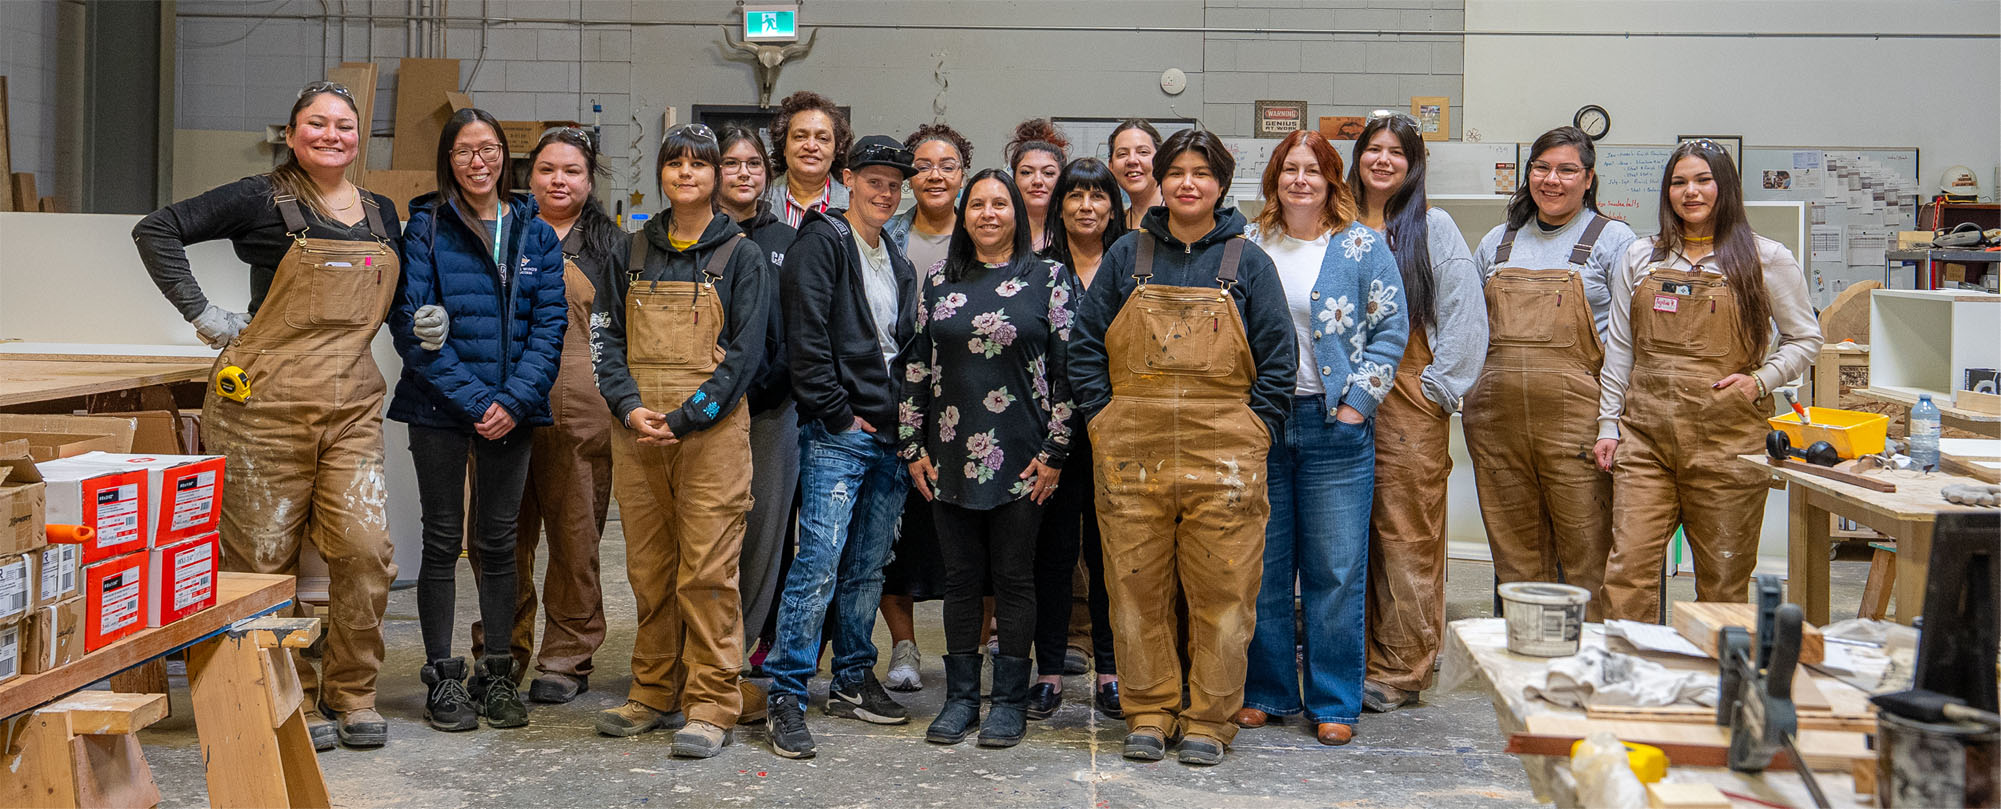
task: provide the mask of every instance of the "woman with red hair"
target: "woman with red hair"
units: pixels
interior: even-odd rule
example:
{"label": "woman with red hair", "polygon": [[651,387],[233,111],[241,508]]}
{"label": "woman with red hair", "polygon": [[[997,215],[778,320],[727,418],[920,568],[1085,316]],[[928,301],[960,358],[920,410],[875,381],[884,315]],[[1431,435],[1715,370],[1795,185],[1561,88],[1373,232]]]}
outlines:
{"label": "woman with red hair", "polygon": [[[1270,507],[1244,703],[1234,720],[1241,727],[1260,727],[1278,717],[1303,713],[1322,745],[1347,744],[1361,709],[1365,654],[1365,588],[1375,468],[1374,415],[1391,390],[1408,335],[1403,280],[1391,248],[1382,234],[1362,224],[1338,151],[1319,133],[1299,130],[1282,141],[1262,178],[1265,205],[1248,236],[1273,258],[1284,289],[1299,349],[1293,401],[1283,440],[1275,441],[1267,463]],[[1304,614],[1304,633],[1295,630],[1295,580]],[[1304,648],[1303,674],[1294,654],[1296,644]]]}

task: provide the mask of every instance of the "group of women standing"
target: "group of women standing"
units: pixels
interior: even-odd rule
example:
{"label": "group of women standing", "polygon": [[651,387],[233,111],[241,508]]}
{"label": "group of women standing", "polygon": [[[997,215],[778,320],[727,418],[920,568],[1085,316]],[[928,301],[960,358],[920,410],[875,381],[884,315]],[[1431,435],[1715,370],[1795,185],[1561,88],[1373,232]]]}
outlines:
{"label": "group of women standing", "polygon": [[[1741,598],[1755,554],[1763,482],[1729,457],[1755,450],[1772,389],[1800,373],[1820,341],[1801,273],[1786,249],[1749,231],[1731,159],[1705,140],[1676,149],[1662,182],[1660,235],[1644,239],[1596,210],[1593,145],[1569,126],[1537,139],[1506,221],[1470,251],[1450,217],[1426,202],[1424,144],[1410,116],[1378,113],[1347,153],[1313,131],[1288,135],[1264,171],[1255,223],[1227,204],[1235,160],[1214,133],[1122,123],[1106,145],[1110,160],[1068,157],[1063,136],[1042,120],[1018,128],[1002,169],[973,170],[968,139],[939,123],[855,157],[840,109],[812,92],[785,99],[770,155],[756,133],[683,124],[666,132],[655,164],[667,209],[628,236],[592,201],[599,155],[583,131],[551,129],[528,150],[530,195],[505,192],[514,147],[487,113],[455,112],[437,146],[438,191],[410,201],[410,220],[342,178],[361,135],[350,93],[317,82],[293,106],[284,165],[155,212],[133,232],[152,278],[210,345],[252,378],[249,398],[205,401],[204,439],[229,460],[223,534],[226,568],[290,573],[306,540],[330,563],[333,605],[315,700],[316,742],[380,746],[388,731],[373,702],[390,565],[379,415],[385,389],[367,343],[386,320],[405,367],[388,416],[408,423],[424,515],[419,600],[427,721],[445,731],[528,723],[517,685],[532,665],[531,701],[566,702],[586,690],[605,625],[595,552],[611,491],[620,501],[639,624],[627,701],[595,723],[609,736],[673,729],[676,755],[713,756],[766,702],[743,678],[769,646],[799,486],[802,426],[790,390],[779,288],[794,227],[841,213],[849,160],[901,170],[917,200],[880,231],[918,276],[907,344],[894,347],[895,451],[915,491],[894,553],[908,566],[879,603],[893,634],[891,688],[919,687],[910,599],[944,597],[946,699],[926,738],[1009,746],[1060,704],[1074,595],[1087,603],[1098,709],[1128,722],[1127,757],[1217,764],[1237,731],[1301,713],[1322,744],[1348,743],[1362,710],[1395,710],[1428,686],[1443,627],[1444,519],[1449,415],[1462,411],[1498,580],[1565,580],[1593,591],[1593,617],[1654,618],[1663,544],[1685,525],[1703,599]],[[182,247],[223,237],[252,265],[251,318],[204,298]],[[454,567],[462,545],[472,552],[480,594],[473,665],[453,655]],[[538,600],[530,567],[546,530],[551,566]],[[981,672],[991,657],[992,701],[982,718]],[[531,649],[536,606],[546,613],[540,649]]]}

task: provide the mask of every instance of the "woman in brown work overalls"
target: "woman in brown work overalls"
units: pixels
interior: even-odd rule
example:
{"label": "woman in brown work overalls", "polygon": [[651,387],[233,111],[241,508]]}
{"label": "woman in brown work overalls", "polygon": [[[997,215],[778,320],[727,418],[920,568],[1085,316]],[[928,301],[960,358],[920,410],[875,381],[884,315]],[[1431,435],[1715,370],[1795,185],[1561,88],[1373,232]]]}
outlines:
{"label": "woman in brown work overalls", "polygon": [[[1169,137],[1153,166],[1166,203],[1147,212],[1141,230],[1124,236],[1107,251],[1085,299],[1071,350],[1070,378],[1094,446],[1097,505],[1128,733],[1123,755],[1138,760],[1160,760],[1175,737],[1183,763],[1217,764],[1237,729],[1230,718],[1243,705],[1248,645],[1254,629],[1268,511],[1265,461],[1275,436],[1283,435],[1296,369],[1296,346],[1285,293],[1270,257],[1242,236],[1247,221],[1234,207],[1222,207],[1235,162],[1218,137],[1205,130],[1186,130]],[[1187,601],[1189,658],[1185,683],[1174,614],[1177,596]]]}
{"label": "woman in brown work overalls", "polygon": [[658,729],[676,729],[671,750],[677,756],[705,758],[720,752],[745,705],[738,677],[744,657],[737,569],[751,498],[750,415],[742,400],[762,364],[768,309],[775,301],[774,277],[763,248],[743,236],[739,226],[715,207],[722,151],[713,132],[702,124],[670,128],[658,151],[659,184],[670,206],[632,238],[626,271],[600,288],[593,311],[591,337],[600,391],[622,427],[613,437],[614,490],[620,504],[638,621],[632,660],[633,681],[623,706],[598,713],[595,729],[609,736],[632,736]]}
{"label": "woman in brown work overalls", "polygon": [[1786,247],[1753,233],[1746,221],[1738,172],[1725,149],[1706,139],[1682,144],[1669,158],[1660,196],[1660,235],[1635,242],[1610,284],[1612,316],[1604,366],[1595,461],[1614,476],[1613,546],[1604,583],[1607,619],[1658,620],[1663,549],[1678,525],[1685,527],[1695,563],[1698,601],[1744,601],[1756,560],[1768,475],[1734,456],[1759,453],[1773,409],[1770,391],[1803,372],[1823,344],[1801,268]]}

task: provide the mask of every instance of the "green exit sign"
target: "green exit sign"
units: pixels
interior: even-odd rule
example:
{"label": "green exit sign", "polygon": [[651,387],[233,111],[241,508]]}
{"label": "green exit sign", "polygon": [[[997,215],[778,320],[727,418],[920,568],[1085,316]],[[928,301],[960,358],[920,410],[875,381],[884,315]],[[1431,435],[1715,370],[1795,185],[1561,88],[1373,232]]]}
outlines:
{"label": "green exit sign", "polygon": [[768,3],[764,4],[748,4],[743,7],[744,40],[754,42],[795,42],[798,38],[798,3]]}

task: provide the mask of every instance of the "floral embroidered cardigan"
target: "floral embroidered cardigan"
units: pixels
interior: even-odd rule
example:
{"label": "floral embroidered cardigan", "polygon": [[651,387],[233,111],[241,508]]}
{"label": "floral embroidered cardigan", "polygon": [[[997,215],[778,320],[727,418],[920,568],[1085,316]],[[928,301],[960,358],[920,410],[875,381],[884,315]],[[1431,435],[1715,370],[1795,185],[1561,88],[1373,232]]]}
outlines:
{"label": "floral embroidered cardigan", "polygon": [[[1315,369],[1321,375],[1326,397],[1326,420],[1333,421],[1339,405],[1344,403],[1371,418],[1391,389],[1408,340],[1409,327],[1402,276],[1384,235],[1357,222],[1331,238],[1317,279],[1311,289],[1311,345],[1299,347],[1312,352]],[[1258,241],[1261,236],[1254,227],[1246,237]]]}
{"label": "floral embroidered cardigan", "polygon": [[957,282],[946,280],[944,261],[928,269],[921,284],[914,339],[904,354],[903,396],[899,408],[899,455],[907,462],[928,456],[939,474],[935,495],[940,501],[971,509],[993,509],[1027,494],[1032,484],[1019,476],[1038,455],[1050,468],[1062,468],[1073,427],[1073,403],[1065,368],[1075,280],[1060,263],[1031,258],[1018,265],[977,265]]}

